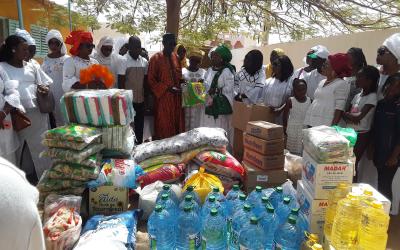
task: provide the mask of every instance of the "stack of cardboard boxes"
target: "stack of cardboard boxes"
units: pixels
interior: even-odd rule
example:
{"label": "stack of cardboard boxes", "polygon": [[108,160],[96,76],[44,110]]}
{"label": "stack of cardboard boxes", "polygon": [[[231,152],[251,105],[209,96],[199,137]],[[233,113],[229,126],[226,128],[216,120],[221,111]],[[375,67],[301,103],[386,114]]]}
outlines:
{"label": "stack of cardboard boxes", "polygon": [[278,186],[285,182],[287,178],[287,173],[284,169],[285,156],[284,155],[284,138],[283,127],[281,126],[263,121],[253,121],[247,123],[246,129],[243,135],[243,144],[244,148],[243,163],[246,170],[246,178],[244,184],[244,188],[246,192],[251,192],[257,185],[265,188]]}

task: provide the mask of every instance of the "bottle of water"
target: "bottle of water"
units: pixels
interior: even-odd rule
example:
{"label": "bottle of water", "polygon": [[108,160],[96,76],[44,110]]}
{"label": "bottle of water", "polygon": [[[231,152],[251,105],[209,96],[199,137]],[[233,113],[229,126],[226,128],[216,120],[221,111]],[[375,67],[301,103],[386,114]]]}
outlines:
{"label": "bottle of water", "polygon": [[292,208],[290,214],[291,215],[296,216],[297,220],[297,223],[298,227],[302,232],[307,231],[308,231],[308,222],[305,216],[300,210],[299,208]]}
{"label": "bottle of water", "polygon": [[239,210],[242,208],[243,208],[243,206],[246,202],[246,195],[244,194],[240,194],[238,199],[234,200],[232,206],[232,216]]}
{"label": "bottle of water", "polygon": [[174,218],[176,218],[179,212],[178,208],[175,203],[171,200],[169,194],[165,193],[161,196],[161,200],[156,203],[156,204],[160,205]]}
{"label": "bottle of water", "polygon": [[281,186],[277,186],[279,187],[276,187],[273,193],[269,196],[270,201],[275,209],[277,209],[279,202],[280,204],[283,200],[283,188]]}
{"label": "bottle of water", "polygon": [[199,250],[201,246],[201,224],[199,216],[193,211],[192,206],[185,206],[183,212],[178,216],[177,226],[176,247],[177,250],[186,250],[188,249]]}
{"label": "bottle of water", "polygon": [[202,230],[202,249],[213,250],[226,250],[227,240],[227,227],[226,222],[224,217],[219,214],[217,208],[211,208],[210,214],[208,218],[203,225]]}
{"label": "bottle of water", "polygon": [[260,217],[260,223],[264,231],[265,237],[264,246],[265,244],[265,249],[271,249],[273,244],[275,232],[278,226],[278,219],[274,209],[271,205],[266,205],[263,212]]}
{"label": "bottle of water", "polygon": [[272,249],[279,250],[277,249],[294,250],[298,250],[300,247],[301,241],[299,240],[300,236],[300,232],[297,227],[296,224],[296,218],[290,215],[287,221],[287,222],[283,224],[276,230],[274,238],[274,243]]}
{"label": "bottle of water", "polygon": [[261,202],[262,194],[262,187],[260,186],[256,186],[255,190],[253,190],[250,194],[247,199],[247,203],[251,205],[253,208],[260,200]]}
{"label": "bottle of water", "polygon": [[182,202],[186,196],[187,195],[192,195],[193,198],[196,203],[200,206],[202,205],[200,204],[202,204],[198,194],[194,190],[194,186],[188,186],[185,192],[183,193],[181,201]]}
{"label": "bottle of water", "polygon": [[148,232],[150,240],[150,249],[165,250],[170,250],[175,248],[175,241],[174,237],[171,237],[171,233],[174,233],[176,229],[173,223],[173,219],[169,213],[160,205],[156,205],[155,209],[150,216],[147,224]]}
{"label": "bottle of water", "polygon": [[240,231],[249,223],[249,219],[254,215],[251,210],[251,206],[249,204],[245,204],[242,209],[236,212],[233,217],[231,233],[230,238],[230,249],[235,249],[235,250],[239,249],[239,239]]}
{"label": "bottle of water", "polygon": [[162,199],[161,198],[163,194],[168,194],[171,199],[177,205],[175,206],[179,206],[179,200],[173,190],[172,190],[170,185],[166,184],[162,186],[164,187],[163,188],[159,193],[157,197],[156,202],[157,202]]}
{"label": "bottle of water", "polygon": [[250,218],[250,222],[246,226],[240,233],[239,239],[240,249],[262,250],[265,249],[264,243],[265,237],[264,232],[261,226],[259,225],[258,220],[258,219],[254,216]]}
{"label": "bottle of water", "polygon": [[226,217],[225,211],[226,212],[220,203],[220,202],[217,201],[215,196],[210,196],[207,201],[203,206],[201,209],[200,215],[202,223],[205,221],[210,214],[210,212],[212,208],[216,208],[219,213],[219,215],[223,216],[225,219]]}
{"label": "bottle of water", "polygon": [[278,216],[279,220],[279,224],[283,224],[287,220],[291,210],[289,205],[290,203],[290,198],[288,197],[284,197],[283,200],[283,202],[279,203],[277,207],[276,212]]}
{"label": "bottle of water", "polygon": [[225,196],[221,193],[218,187],[214,187],[212,191],[213,192],[211,192],[207,195],[206,202],[207,202],[209,197],[211,196],[215,196],[217,202],[218,200],[224,208],[225,210],[226,206],[226,200]]}
{"label": "bottle of water", "polygon": [[179,208],[180,211],[183,211],[184,207],[190,205],[188,206],[192,205],[193,206],[193,210],[198,214],[200,213],[200,208],[197,202],[194,200],[192,195],[187,195],[183,198],[185,199],[180,203]]}
{"label": "bottle of water", "polygon": [[239,186],[240,185],[234,184],[232,190],[230,190],[226,196],[226,207],[228,216],[232,216],[233,212],[233,205],[235,201],[239,199],[239,195],[242,194],[244,194],[240,191]]}
{"label": "bottle of water", "polygon": [[264,197],[261,198],[261,200],[258,200],[253,208],[253,212],[255,216],[259,219],[261,215],[265,210],[265,208],[267,205],[271,205],[268,198],[264,196]]}

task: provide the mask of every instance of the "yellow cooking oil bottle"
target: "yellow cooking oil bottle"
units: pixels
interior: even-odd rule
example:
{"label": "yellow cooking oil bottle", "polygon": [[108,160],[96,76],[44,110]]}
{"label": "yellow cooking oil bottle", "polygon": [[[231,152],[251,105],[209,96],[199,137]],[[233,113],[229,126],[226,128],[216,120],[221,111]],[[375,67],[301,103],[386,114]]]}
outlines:
{"label": "yellow cooking oil bottle", "polygon": [[316,243],[312,246],[311,250],[323,250],[323,249],[322,245],[321,245],[317,243]]}
{"label": "yellow cooking oil bottle", "polygon": [[305,233],[305,241],[303,242],[301,246],[301,250],[312,250],[312,246],[317,243],[318,243],[319,239],[318,235],[317,234],[313,234],[306,232]]}
{"label": "yellow cooking oil bottle", "polygon": [[361,223],[359,228],[358,237],[358,250],[385,250],[387,242],[388,236],[387,232],[388,230],[390,217],[384,211],[382,203],[378,201],[373,201],[371,205],[363,209],[361,215]]}
{"label": "yellow cooking oil bottle", "polygon": [[326,211],[325,219],[324,230],[325,237],[329,240],[331,235],[333,223],[336,214],[336,210],[338,201],[346,197],[346,195],[350,192],[351,186],[351,184],[343,183],[339,183],[336,188],[330,191],[328,198],[328,207]]}
{"label": "yellow cooking oil bottle", "polygon": [[333,224],[331,236],[331,243],[333,247],[337,250],[357,250],[357,236],[361,219],[361,215],[362,207],[360,203],[361,199],[360,196],[354,193],[350,193],[343,199],[339,200],[336,213]]}

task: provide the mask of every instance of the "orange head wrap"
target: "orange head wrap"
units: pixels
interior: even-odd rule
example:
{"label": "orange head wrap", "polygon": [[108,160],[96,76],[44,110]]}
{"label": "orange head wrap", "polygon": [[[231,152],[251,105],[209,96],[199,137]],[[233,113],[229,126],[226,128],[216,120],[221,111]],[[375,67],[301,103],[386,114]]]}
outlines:
{"label": "orange head wrap", "polygon": [[72,47],[69,51],[71,55],[77,56],[79,47],[81,43],[93,43],[93,38],[91,33],[89,32],[84,31],[80,30],[75,30],[77,31],[72,31],[66,38],[65,43],[71,45]]}

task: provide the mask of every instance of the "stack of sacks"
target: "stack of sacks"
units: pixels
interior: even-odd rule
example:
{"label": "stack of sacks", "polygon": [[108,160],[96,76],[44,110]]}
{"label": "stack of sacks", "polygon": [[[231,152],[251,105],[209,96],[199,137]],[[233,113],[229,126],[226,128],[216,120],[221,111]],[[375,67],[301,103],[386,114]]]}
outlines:
{"label": "stack of sacks", "polygon": [[[302,212],[306,215],[310,226],[310,232],[323,236],[323,231],[325,219],[325,213],[327,208],[329,192],[334,189],[340,183],[351,184],[353,179],[354,167],[354,163],[352,160],[352,149],[349,141],[332,127],[324,126],[319,126],[303,130],[303,145],[304,143],[302,180],[298,182],[298,197]],[[312,204],[315,204],[315,211],[311,211]]]}
{"label": "stack of sacks", "polygon": [[101,132],[96,128],[72,124],[56,128],[48,131],[44,133],[44,138],[42,143],[49,148],[41,153],[39,157],[49,157],[53,159],[53,166],[43,174],[37,186],[40,193],[42,202],[49,193],[63,194],[68,194],[81,195],[85,188],[86,182],[97,178],[99,174],[99,164],[101,157],[99,153],[104,147],[100,142]]}

